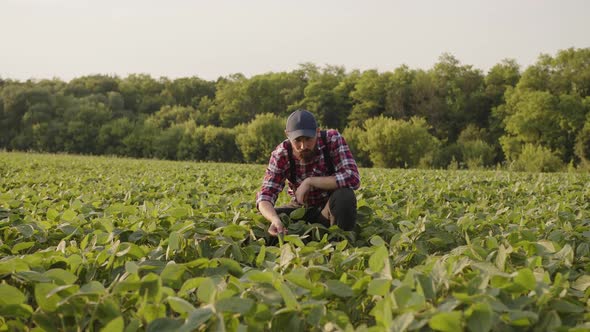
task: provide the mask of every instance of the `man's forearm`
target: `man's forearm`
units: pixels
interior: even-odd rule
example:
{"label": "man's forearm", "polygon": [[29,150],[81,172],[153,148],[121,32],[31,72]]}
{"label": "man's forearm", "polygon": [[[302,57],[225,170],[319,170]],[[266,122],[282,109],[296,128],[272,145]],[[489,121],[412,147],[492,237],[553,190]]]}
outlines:
{"label": "man's forearm", "polygon": [[338,189],[338,185],[335,176],[325,176],[323,177],[311,177],[306,179],[312,187],[323,190],[333,190]]}
{"label": "man's forearm", "polygon": [[276,212],[271,202],[267,201],[260,201],[259,205],[258,203],[258,208],[263,217],[272,223],[277,221],[280,222],[280,218]]}

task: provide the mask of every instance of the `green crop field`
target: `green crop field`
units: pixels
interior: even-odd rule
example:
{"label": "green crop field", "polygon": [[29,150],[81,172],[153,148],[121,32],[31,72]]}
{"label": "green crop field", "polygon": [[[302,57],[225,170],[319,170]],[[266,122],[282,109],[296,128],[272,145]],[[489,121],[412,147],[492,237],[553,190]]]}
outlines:
{"label": "green crop field", "polygon": [[590,330],[590,174],[543,174],[494,172],[361,169],[362,186],[358,193],[359,207],[358,230],[349,232],[289,221],[289,234],[272,242],[266,233],[267,224],[255,209],[254,200],[266,166],[121,159],[116,158],[0,153],[0,330],[69,331],[270,331],[464,331],[575,331]]}

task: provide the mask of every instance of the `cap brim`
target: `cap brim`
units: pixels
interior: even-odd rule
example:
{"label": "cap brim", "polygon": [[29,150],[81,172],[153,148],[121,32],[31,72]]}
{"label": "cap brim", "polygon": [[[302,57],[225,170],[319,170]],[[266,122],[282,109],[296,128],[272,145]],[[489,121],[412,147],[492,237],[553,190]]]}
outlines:
{"label": "cap brim", "polygon": [[309,137],[316,137],[317,135],[316,130],[312,129],[305,129],[301,130],[297,130],[290,132],[287,133],[288,138],[292,140],[297,139],[297,138],[302,136]]}

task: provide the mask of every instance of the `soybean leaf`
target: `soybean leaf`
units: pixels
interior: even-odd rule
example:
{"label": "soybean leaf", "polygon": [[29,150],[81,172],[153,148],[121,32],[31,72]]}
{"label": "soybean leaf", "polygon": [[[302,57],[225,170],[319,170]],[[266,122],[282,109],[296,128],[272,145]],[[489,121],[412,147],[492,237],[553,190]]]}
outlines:
{"label": "soybean leaf", "polygon": [[0,284],[0,305],[9,305],[14,304],[16,305],[24,303],[26,299],[25,295],[19,290],[11,285],[5,284]]}
{"label": "soybean leaf", "polygon": [[428,325],[433,329],[438,331],[451,332],[462,331],[462,313],[457,311],[453,311],[451,312],[441,312],[436,314],[429,320]]}
{"label": "soybean leaf", "polygon": [[104,332],[111,332],[109,331],[118,332],[123,332],[124,328],[124,320],[122,316],[116,317],[118,318],[113,319],[99,331]]}

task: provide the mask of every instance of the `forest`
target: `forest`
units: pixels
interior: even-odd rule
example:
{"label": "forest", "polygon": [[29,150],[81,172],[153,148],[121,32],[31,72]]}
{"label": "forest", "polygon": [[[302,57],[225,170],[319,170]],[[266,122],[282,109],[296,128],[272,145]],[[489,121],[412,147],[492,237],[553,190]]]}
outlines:
{"label": "forest", "polygon": [[588,171],[590,167],[590,48],[570,48],[558,51],[555,55],[541,54],[533,65],[523,68],[513,59],[502,60],[486,72],[461,62],[451,54],[442,54],[431,69],[415,69],[402,65],[390,71],[366,70],[348,70],[341,66],[306,63],[289,72],[271,72],[248,77],[239,73],[209,81],[196,76],[171,79],[165,77],[155,78],[147,74],[133,74],[126,77],[98,74],[74,78],[68,82],[58,79],[32,79],[23,81],[0,77],[0,150],[200,161],[266,163],[273,148],[284,139],[285,118],[294,110],[304,108],[314,113],[322,128],[337,128],[346,139],[358,163],[363,167],[473,169],[500,168],[521,171],[561,171],[569,169]]}

